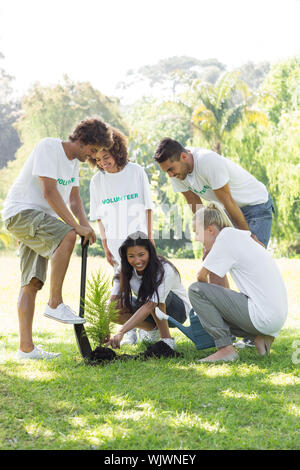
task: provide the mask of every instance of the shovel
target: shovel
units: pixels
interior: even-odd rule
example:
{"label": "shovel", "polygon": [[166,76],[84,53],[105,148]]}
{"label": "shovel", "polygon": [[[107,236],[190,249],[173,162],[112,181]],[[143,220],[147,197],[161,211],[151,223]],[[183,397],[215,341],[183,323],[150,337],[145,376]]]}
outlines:
{"label": "shovel", "polygon": [[196,316],[192,308],[189,314],[190,322],[190,326],[184,326],[176,320],[170,316],[161,311],[157,306],[155,311],[157,318],[161,320],[164,319],[168,320],[169,323],[175,326],[193,342],[195,343],[197,350],[200,350],[215,347],[215,343],[213,339],[206,331],[202,326],[199,319],[197,315]]}
{"label": "shovel", "polygon": [[[86,277],[87,256],[88,252],[88,246],[89,242],[83,244],[84,237],[81,237],[81,244],[82,248],[81,259],[81,271],[80,294],[80,298],[79,315],[82,319],[84,316],[84,301],[85,297]],[[84,328],[83,324],[74,324],[75,335],[78,347],[81,354],[83,358],[90,358],[92,351],[89,341]]]}

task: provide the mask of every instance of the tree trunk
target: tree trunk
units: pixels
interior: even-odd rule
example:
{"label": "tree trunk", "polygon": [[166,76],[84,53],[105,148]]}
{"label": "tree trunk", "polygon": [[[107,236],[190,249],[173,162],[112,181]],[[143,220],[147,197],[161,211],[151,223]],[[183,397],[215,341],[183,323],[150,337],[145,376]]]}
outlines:
{"label": "tree trunk", "polygon": [[221,154],[221,142],[216,139],[214,144],[213,147],[213,151],[214,151],[219,154]]}

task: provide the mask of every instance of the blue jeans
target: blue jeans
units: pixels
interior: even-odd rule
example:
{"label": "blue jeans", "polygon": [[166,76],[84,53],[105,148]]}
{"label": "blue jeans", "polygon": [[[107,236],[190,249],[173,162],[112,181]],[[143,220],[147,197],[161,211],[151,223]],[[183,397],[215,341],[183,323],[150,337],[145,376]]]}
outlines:
{"label": "blue jeans", "polygon": [[248,224],[251,232],[257,236],[258,240],[264,244],[266,248],[270,239],[271,232],[272,226],[272,212],[275,212],[273,202],[271,195],[270,194],[268,200],[266,203],[241,207],[241,209]]}
{"label": "blue jeans", "polygon": [[[174,292],[170,291],[165,301],[166,307],[166,314],[172,317],[182,324],[186,321],[186,311],[184,303],[181,298],[177,296]],[[134,295],[132,298],[132,313],[134,313],[138,310],[139,306],[138,306],[136,297]],[[144,320],[155,325],[156,324],[151,314]],[[176,327],[169,323],[169,327],[174,328]]]}

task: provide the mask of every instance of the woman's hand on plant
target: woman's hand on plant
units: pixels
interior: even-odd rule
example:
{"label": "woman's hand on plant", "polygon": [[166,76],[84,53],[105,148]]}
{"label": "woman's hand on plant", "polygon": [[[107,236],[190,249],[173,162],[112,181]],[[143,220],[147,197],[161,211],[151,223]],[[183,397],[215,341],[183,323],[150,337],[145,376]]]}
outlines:
{"label": "woman's hand on plant", "polygon": [[110,341],[110,335],[107,335],[104,340],[103,343],[106,344]]}
{"label": "woman's hand on plant", "polygon": [[111,338],[110,339],[106,344],[106,346],[111,346],[111,347],[116,349],[120,349],[120,343],[123,337],[123,334],[120,332],[119,332]]}

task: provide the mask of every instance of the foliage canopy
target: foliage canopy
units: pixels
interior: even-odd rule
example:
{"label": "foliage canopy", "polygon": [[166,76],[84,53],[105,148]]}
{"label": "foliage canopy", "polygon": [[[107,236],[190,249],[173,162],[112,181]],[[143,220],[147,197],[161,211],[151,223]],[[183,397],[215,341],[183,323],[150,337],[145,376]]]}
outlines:
{"label": "foliage canopy", "polygon": [[[155,86],[159,84],[166,92],[161,98],[145,96],[130,106],[122,107],[118,99],[105,96],[86,82],[77,84],[64,75],[63,83],[50,87],[43,87],[37,84],[22,98],[21,114],[14,126],[22,145],[15,154],[15,159],[0,170],[0,206],[23,164],[33,147],[40,139],[49,136],[67,139],[70,132],[77,122],[88,116],[94,115],[99,116],[128,135],[130,159],[143,166],[150,180],[155,207],[154,216],[154,227],[156,234],[161,234],[173,217],[165,211],[164,207],[175,208],[184,214],[185,206],[183,197],[173,192],[167,176],[161,172],[153,159],[155,148],[161,139],[168,136],[187,146],[211,148],[238,163],[266,185],[274,199],[276,210],[272,234],[273,244],[280,254],[291,255],[300,252],[300,204],[300,143],[299,139],[300,111],[300,57],[295,57],[273,64],[247,64],[238,70],[227,72],[226,67],[215,59],[203,61],[184,56],[172,57],[128,73],[128,86],[142,78]],[[170,238],[157,239],[157,249],[167,255],[178,256],[194,256],[193,240],[176,236],[176,226],[170,227]],[[81,166],[81,192],[86,212],[89,213],[89,182],[94,172],[85,164]],[[9,95],[11,78],[1,71],[0,80],[6,83],[6,91]],[[208,80],[206,74],[212,68],[218,69],[214,79]],[[182,228],[190,225],[190,216],[186,215]],[[0,128],[2,104],[4,98],[0,94]]]}

